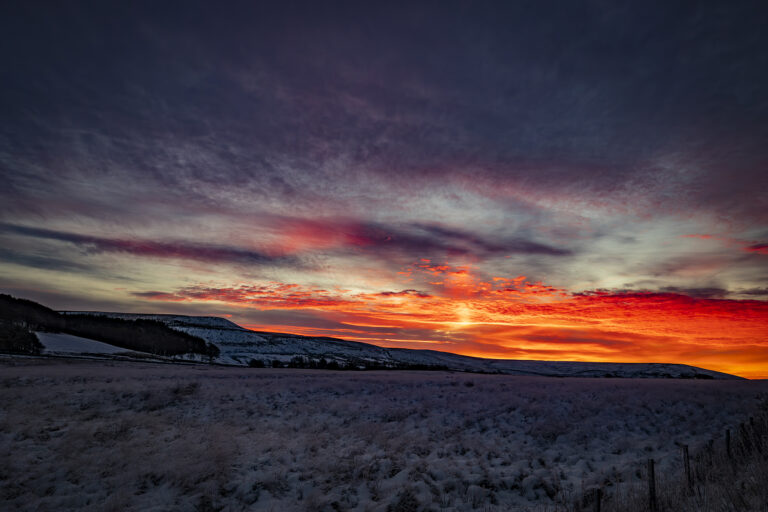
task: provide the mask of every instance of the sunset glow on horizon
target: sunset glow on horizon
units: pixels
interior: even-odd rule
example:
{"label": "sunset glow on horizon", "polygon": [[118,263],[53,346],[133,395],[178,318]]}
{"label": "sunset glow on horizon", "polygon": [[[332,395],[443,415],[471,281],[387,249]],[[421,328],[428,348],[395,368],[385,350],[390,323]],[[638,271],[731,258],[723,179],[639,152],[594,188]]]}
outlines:
{"label": "sunset glow on horizon", "polygon": [[[761,341],[768,330],[768,302],[756,300],[729,300],[691,297],[680,293],[637,291],[599,291],[571,293],[538,283],[529,283],[523,275],[511,279],[494,277],[489,281],[479,281],[464,268],[456,269],[448,265],[430,266],[422,260],[415,267],[430,276],[440,276],[441,281],[423,282],[437,292],[433,294],[413,289],[390,292],[368,293],[310,288],[295,284],[269,283],[258,286],[241,285],[226,289],[194,286],[171,293],[145,293],[143,297],[161,302],[213,302],[234,308],[309,312],[320,320],[334,322],[334,327],[263,324],[242,324],[247,328],[259,331],[274,331],[313,336],[339,337],[390,347],[431,349],[489,358],[622,362],[680,362],[752,378],[765,378],[768,374],[768,359]],[[411,267],[405,275],[414,275]]]}
{"label": "sunset glow on horizon", "polygon": [[764,9],[748,7],[640,5],[539,5],[446,3],[438,8],[408,3],[337,7],[298,2],[294,7],[262,4],[212,7],[196,2],[175,6],[15,6],[2,23],[10,43],[0,50],[7,64],[1,87],[4,122],[0,129],[0,291],[60,309],[223,316],[249,329],[348,339],[382,346],[437,350],[488,358],[683,363],[752,378],[768,378],[768,74]]}

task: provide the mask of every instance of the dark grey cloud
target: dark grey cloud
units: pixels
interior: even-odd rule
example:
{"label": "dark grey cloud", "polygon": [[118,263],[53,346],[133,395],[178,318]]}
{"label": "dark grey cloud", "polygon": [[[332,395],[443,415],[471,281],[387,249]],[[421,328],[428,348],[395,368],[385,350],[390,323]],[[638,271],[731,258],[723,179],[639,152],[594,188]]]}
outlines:
{"label": "dark grey cloud", "polygon": [[428,293],[419,290],[413,289],[406,289],[399,291],[387,291],[379,292],[378,295],[387,297],[390,296],[415,296],[423,298],[433,297]]}
{"label": "dark grey cloud", "polygon": [[302,205],[308,197],[339,197],[364,188],[371,176],[408,195],[441,183],[488,187],[511,183],[625,203],[629,197],[646,208],[713,209],[725,217],[766,219],[768,203],[757,191],[768,187],[763,143],[768,133],[768,34],[768,7],[762,2],[522,3],[388,3],[379,5],[298,3],[283,4],[133,3],[120,6],[77,2],[19,3],[3,7],[0,54],[6,64],[2,73],[0,150],[7,208],[16,212],[32,206],[53,184],[86,185],[105,176],[142,181],[187,200],[210,204],[222,199],[215,192],[224,185]]}
{"label": "dark grey cloud", "polygon": [[493,240],[489,240],[483,236],[443,226],[432,224],[416,223],[413,227],[423,231],[434,240],[446,241],[443,243],[465,244],[477,252],[485,252],[491,254],[516,254],[514,253],[560,256],[572,255],[572,250],[556,247],[521,238],[510,238],[506,239],[499,237]]}
{"label": "dark grey cloud", "polygon": [[0,230],[18,235],[70,243],[82,248],[89,252],[100,253],[104,252],[121,253],[153,258],[163,258],[184,259],[216,263],[225,263],[263,265],[286,265],[299,266],[298,262],[293,258],[282,256],[273,256],[256,251],[242,248],[175,241],[162,241],[152,240],[107,238],[53,230],[0,223]]}
{"label": "dark grey cloud", "polygon": [[492,257],[518,254],[543,256],[569,256],[573,254],[572,250],[552,246],[518,237],[493,237],[485,233],[472,233],[458,229],[435,224],[416,223],[402,226],[387,225],[374,223],[362,223],[345,226],[347,241],[352,245],[366,252],[377,253],[386,257],[394,255],[402,255],[412,258],[439,256],[447,257],[472,255],[482,259]]}
{"label": "dark grey cloud", "polygon": [[660,288],[660,292],[680,294],[695,298],[712,299],[720,299],[725,298],[732,293],[725,289],[717,287],[701,287],[691,288],[672,286],[667,286]]}
{"label": "dark grey cloud", "polygon": [[[611,292],[619,294],[649,293],[654,294],[665,294],[667,293],[689,297],[695,299],[732,299],[736,297],[751,296],[768,296],[768,288],[725,288],[718,286],[692,287],[672,286],[659,286],[657,281],[641,281],[634,283],[627,283],[624,287],[611,290]],[[602,290],[606,292],[610,290]]]}
{"label": "dark grey cloud", "polygon": [[172,301],[174,300],[178,300],[175,294],[166,292],[158,291],[146,291],[142,292],[131,292],[131,295],[142,299],[159,300],[168,300]]}
{"label": "dark grey cloud", "polygon": [[32,254],[28,252],[22,252],[0,247],[0,262],[13,264],[45,270],[50,270],[70,272],[93,272],[95,269],[91,266],[78,262],[67,259],[37,254]]}
{"label": "dark grey cloud", "polygon": [[[516,237],[488,239],[480,235],[435,225],[390,225],[370,223],[330,223],[321,227],[328,236],[337,231],[343,234],[338,246],[320,250],[328,254],[361,254],[397,265],[406,265],[423,258],[449,259],[455,257],[471,256],[480,260],[511,255],[563,257],[573,255],[572,251]],[[178,240],[160,240],[124,237],[104,237],[0,222],[0,233],[69,243],[89,253],[122,253],[149,258],[182,259],[215,263],[302,268],[310,268],[317,255],[311,247],[307,252],[291,255],[282,254],[279,249],[260,251],[246,247],[208,244]],[[28,251],[2,250],[0,254],[0,261],[24,264],[28,266],[71,271],[86,269],[87,265],[53,257],[36,255]]]}
{"label": "dark grey cloud", "polygon": [[753,288],[738,290],[736,293],[743,295],[755,296],[756,297],[764,296],[768,297],[768,286],[763,288]]}
{"label": "dark grey cloud", "polygon": [[[33,300],[55,310],[103,311],[136,312],[135,306],[125,301],[113,300],[102,296],[94,298],[84,295],[78,291],[70,292],[63,292],[54,290],[49,287],[31,287],[0,276],[0,293],[6,293],[18,298]],[[164,311],[170,308],[164,306]]]}

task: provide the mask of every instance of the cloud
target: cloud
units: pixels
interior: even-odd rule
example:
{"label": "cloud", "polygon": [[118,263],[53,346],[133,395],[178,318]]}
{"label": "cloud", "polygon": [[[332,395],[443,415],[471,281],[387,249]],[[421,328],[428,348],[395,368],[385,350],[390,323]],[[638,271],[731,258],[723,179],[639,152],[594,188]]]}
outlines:
{"label": "cloud", "polygon": [[524,277],[513,279],[498,278],[492,283],[472,281],[472,276],[467,274],[464,293],[457,297],[448,286],[442,295],[431,295],[412,290],[397,292],[352,292],[348,290],[309,287],[296,284],[275,282],[262,285],[243,285],[232,287],[189,286],[172,292],[133,292],[134,296],[164,301],[213,301],[268,310],[316,310],[348,315],[367,325],[387,325],[432,324],[433,329],[444,330],[443,324],[490,325],[519,325],[530,323],[568,326],[569,331],[581,326],[603,325],[603,329],[621,330],[622,326],[630,333],[666,333],[677,332],[685,336],[728,336],[735,333],[722,332],[705,322],[731,323],[733,329],[755,330],[768,323],[768,301],[712,298],[713,291],[694,290],[695,296],[676,292],[608,290],[593,290],[568,294],[544,284],[527,282]]}
{"label": "cloud", "polygon": [[673,286],[666,286],[661,288],[661,292],[678,294],[696,298],[724,298],[732,293],[725,289],[716,287],[696,288],[685,288]]}
{"label": "cloud", "polygon": [[[350,8],[334,15],[305,4],[302,9],[242,7],[216,10],[192,4],[182,22],[172,22],[162,8],[144,6],[111,11],[96,9],[49,9],[6,16],[7,59],[18,65],[2,86],[7,101],[6,146],[8,200],[37,193],[31,184],[49,185],[51,164],[73,184],[104,182],[103,168],[127,183],[131,177],[148,186],[213,203],[225,197],[244,203],[258,194],[262,201],[311,208],[322,202],[364,208],[376,199],[380,208],[399,197],[417,198],[444,186],[554,198],[582,203],[601,202],[619,210],[631,202],[642,208],[717,210],[717,215],[765,218],[767,203],[754,192],[764,181],[763,127],[752,105],[760,104],[758,84],[764,84],[762,10],[700,8],[695,22],[668,5],[610,6],[589,2],[555,17],[545,6],[466,9],[450,5],[438,12],[420,5],[389,5],[376,8],[375,25],[369,12]],[[93,91],[80,85],[85,75]],[[693,55],[681,62],[674,55]]]}
{"label": "cloud", "polygon": [[[675,3],[587,3],[552,8],[544,4],[447,4],[440,9],[417,3],[388,3],[339,9],[311,2],[295,5],[251,3],[217,8],[195,1],[180,10],[154,4],[37,7],[18,1],[0,20],[0,55],[13,71],[0,82],[4,121],[0,127],[0,227],[13,243],[29,236],[28,247],[12,246],[0,254],[4,261],[61,272],[78,272],[84,284],[83,252],[141,256],[141,268],[125,264],[128,258],[103,258],[102,282],[91,275],[83,293],[98,293],[113,276],[163,277],[127,299],[166,301],[168,308],[191,307],[195,300],[254,307],[316,308],[357,321],[383,322],[409,315],[414,322],[450,324],[458,319],[503,322],[552,316],[576,325],[629,316],[647,336],[658,318],[679,318],[681,327],[717,310],[707,300],[724,299],[743,289],[742,297],[763,297],[764,227],[768,221],[768,158],[765,151],[766,7],[755,2],[724,9],[710,2],[697,6],[696,16],[683,15]],[[240,289],[232,265],[276,268],[263,279],[296,282],[301,288]],[[165,268],[172,259],[229,264],[228,269],[202,265],[214,284],[195,287]],[[655,295],[632,296],[618,289],[605,296],[579,297],[568,292],[629,282],[648,283],[652,277]],[[374,290],[369,297],[335,291],[328,284]],[[737,320],[753,310],[749,302],[725,307]],[[54,255],[42,251],[65,244],[77,248]],[[522,283],[493,277],[531,275]],[[689,336],[697,340],[705,331],[696,323]],[[663,326],[689,339],[671,320]],[[364,308],[379,307],[375,319]]]}
{"label": "cloud", "polygon": [[412,289],[405,289],[407,290],[396,291],[387,291],[379,292],[378,295],[383,297],[404,296],[416,296],[424,298],[428,298],[432,296],[427,293],[418,290]]}
{"label": "cloud", "polygon": [[296,259],[288,256],[273,256],[263,252],[236,247],[202,244],[177,241],[162,241],[138,239],[107,238],[60,231],[1,223],[0,230],[18,235],[65,242],[73,244],[91,253],[121,253],[151,258],[160,258],[183,259],[214,263],[227,263],[257,265],[286,265],[297,266]]}
{"label": "cloud", "polygon": [[512,238],[508,239],[501,238],[493,239],[438,225],[413,224],[398,228],[374,224],[365,224],[358,227],[349,239],[353,244],[366,250],[383,251],[406,255],[410,257],[429,256],[440,254],[450,257],[465,256],[473,256],[482,259],[493,256],[511,255],[515,254],[557,256],[567,256],[573,254],[570,250],[554,247],[528,240]]}
{"label": "cloud", "polygon": [[131,296],[132,295],[139,298],[160,301],[169,302],[181,302],[187,300],[185,298],[173,293],[162,292],[158,291],[148,291],[144,292],[131,292]]}
{"label": "cloud", "polygon": [[[768,301],[717,298],[724,291],[713,289],[695,289],[684,291],[590,290],[569,294],[542,283],[530,283],[524,278],[497,278],[490,282],[480,281],[470,272],[461,273],[448,266],[430,266],[425,262],[424,275],[454,276],[464,285],[457,294],[453,286],[435,287],[443,293],[424,294],[414,289],[362,293],[346,290],[309,287],[291,283],[273,283],[215,288],[201,285],[180,288],[172,292],[135,292],[134,296],[162,302],[211,302],[236,307],[235,315],[250,319],[247,323],[263,330],[276,330],[313,335],[332,335],[393,347],[420,348],[423,343],[433,344],[434,348],[482,357],[526,357],[575,360],[685,362],[695,365],[697,352],[707,354],[714,350],[753,351],[755,346],[760,346],[768,325]],[[733,370],[726,362],[718,363],[705,358],[709,367]],[[754,367],[754,372],[767,372],[768,368]],[[297,313],[295,324],[291,313]]]}
{"label": "cloud", "polygon": [[11,250],[4,248],[0,248],[0,262],[13,264],[45,270],[49,270],[71,272],[92,272],[96,270],[88,265],[68,259],[35,254],[25,253]]}
{"label": "cloud", "polygon": [[[435,224],[414,223],[413,227],[424,232],[438,246],[445,244],[453,248],[466,246],[469,252],[493,255],[503,255],[518,254],[552,256],[568,256],[573,255],[573,251],[560,247],[556,247],[522,238],[511,238],[499,237],[489,239],[477,234],[471,233]],[[415,239],[417,245],[425,240]]]}
{"label": "cloud", "polygon": [[757,296],[768,296],[768,287],[761,288],[757,288],[741,289],[735,292],[739,294]]}
{"label": "cloud", "polygon": [[190,286],[171,292],[150,291],[146,292],[132,292],[133,296],[154,300],[167,301],[210,301],[225,302],[230,304],[247,305],[269,309],[292,309],[317,308],[321,309],[330,308],[348,307],[360,301],[353,298],[348,298],[346,294],[317,288],[302,286],[297,284],[273,283],[262,285],[252,286],[244,285],[233,287]]}
{"label": "cloud", "polygon": [[761,254],[768,255],[768,243],[755,243],[757,244],[748,245],[745,249],[746,251]]}
{"label": "cloud", "polygon": [[570,249],[552,246],[518,236],[490,235],[481,231],[471,232],[434,223],[412,222],[391,224],[345,219],[314,220],[291,218],[285,218],[275,221],[280,228],[275,248],[288,253],[314,249],[321,250],[360,253],[383,259],[403,258],[411,260],[423,257],[430,258],[438,257],[449,258],[470,256],[482,260],[492,257],[512,255],[550,256],[559,257],[570,256],[574,254]]}

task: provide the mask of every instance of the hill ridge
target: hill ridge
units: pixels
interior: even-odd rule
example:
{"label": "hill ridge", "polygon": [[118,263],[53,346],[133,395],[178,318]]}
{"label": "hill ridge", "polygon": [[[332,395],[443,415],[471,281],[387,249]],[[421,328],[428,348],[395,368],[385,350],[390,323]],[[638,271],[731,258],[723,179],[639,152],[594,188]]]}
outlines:
{"label": "hill ridge", "polygon": [[250,330],[224,317],[167,314],[84,311],[62,311],[61,314],[93,314],[128,319],[154,319],[165,323],[170,327],[204,339],[218,346],[221,351],[219,361],[227,364],[248,365],[255,361],[267,365],[276,360],[286,364],[297,358],[313,361],[323,359],[341,364],[362,366],[379,365],[386,367],[409,366],[444,367],[450,370],[489,373],[567,377],[692,378],[717,379],[742,379],[737,376],[679,363],[641,363],[558,361],[482,358],[431,349],[388,348],[363,342],[329,337],[317,337],[293,334]]}

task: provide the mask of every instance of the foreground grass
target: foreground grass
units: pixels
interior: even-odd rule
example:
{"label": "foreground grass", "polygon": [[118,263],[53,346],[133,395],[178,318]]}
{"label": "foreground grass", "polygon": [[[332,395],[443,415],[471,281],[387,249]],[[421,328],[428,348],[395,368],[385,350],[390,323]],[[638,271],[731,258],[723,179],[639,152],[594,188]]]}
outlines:
{"label": "foreground grass", "polygon": [[700,445],[752,414],[767,382],[591,379],[555,379],[434,372],[353,372],[195,367],[133,363],[15,360],[0,361],[0,458],[0,501],[10,510],[474,510],[569,510],[578,497],[592,487],[603,486],[615,505],[630,510],[632,488],[642,489],[642,464],[650,457],[657,459],[660,477],[679,473],[678,443]]}
{"label": "foreground grass", "polygon": [[[768,511],[768,399],[754,411],[754,415],[734,429],[729,429],[726,435],[695,447],[693,454],[689,456],[687,474],[684,468],[685,452],[681,450],[680,464],[673,472],[668,470],[657,483],[655,509],[680,512],[713,512]],[[604,510],[619,512],[642,512],[652,509],[647,474],[644,473],[645,482],[631,482],[615,490],[604,503]]]}

